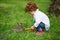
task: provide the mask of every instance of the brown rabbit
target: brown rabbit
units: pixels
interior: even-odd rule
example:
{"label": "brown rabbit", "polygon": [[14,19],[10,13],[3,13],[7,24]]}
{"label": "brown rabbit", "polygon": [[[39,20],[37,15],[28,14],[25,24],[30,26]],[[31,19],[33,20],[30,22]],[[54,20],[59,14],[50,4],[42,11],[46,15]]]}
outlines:
{"label": "brown rabbit", "polygon": [[22,25],[22,23],[16,23],[19,25],[16,27],[12,28],[12,31],[15,32],[24,31],[25,29]]}

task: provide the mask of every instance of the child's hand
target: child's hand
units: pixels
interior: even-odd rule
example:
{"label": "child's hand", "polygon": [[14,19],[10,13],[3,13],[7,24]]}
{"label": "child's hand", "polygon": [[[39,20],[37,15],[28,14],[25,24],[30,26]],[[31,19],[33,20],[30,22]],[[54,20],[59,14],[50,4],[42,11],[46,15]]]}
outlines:
{"label": "child's hand", "polygon": [[31,28],[33,31],[35,27],[33,26]]}

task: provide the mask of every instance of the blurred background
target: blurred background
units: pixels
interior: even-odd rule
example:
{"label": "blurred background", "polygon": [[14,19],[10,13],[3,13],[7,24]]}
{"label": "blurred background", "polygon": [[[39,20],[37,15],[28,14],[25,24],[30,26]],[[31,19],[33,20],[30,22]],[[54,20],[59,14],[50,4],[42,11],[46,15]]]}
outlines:
{"label": "blurred background", "polygon": [[[60,40],[60,0],[0,0],[0,40]],[[32,17],[29,13],[25,13],[24,9],[26,5],[29,1],[35,2],[40,10],[46,14],[46,16],[47,14],[50,19],[51,26],[49,31],[44,33],[45,34],[39,35],[34,34],[34,32],[32,31],[16,32],[10,32],[10,31],[12,28],[17,26],[17,22],[21,22],[22,24],[25,28],[29,27],[33,25],[33,15]]]}

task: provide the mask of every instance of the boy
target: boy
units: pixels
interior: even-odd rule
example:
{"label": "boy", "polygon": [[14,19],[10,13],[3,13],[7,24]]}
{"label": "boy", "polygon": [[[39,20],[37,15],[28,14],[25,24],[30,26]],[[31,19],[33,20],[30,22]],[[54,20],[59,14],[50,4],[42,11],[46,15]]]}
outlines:
{"label": "boy", "polygon": [[28,12],[33,15],[34,19],[34,25],[30,28],[26,28],[26,30],[32,30],[37,29],[34,31],[39,32],[41,32],[48,31],[50,26],[50,22],[48,16],[42,12],[40,11],[39,10],[36,4],[32,2],[31,2],[27,3],[27,4],[25,8],[25,12]]}

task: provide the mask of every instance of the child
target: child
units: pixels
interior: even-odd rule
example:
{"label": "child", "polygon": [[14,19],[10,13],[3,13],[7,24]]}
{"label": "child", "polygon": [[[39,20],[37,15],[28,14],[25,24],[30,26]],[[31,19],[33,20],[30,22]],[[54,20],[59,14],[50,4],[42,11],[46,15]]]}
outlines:
{"label": "child", "polygon": [[30,28],[26,28],[26,30],[30,30],[28,29],[32,30],[36,29],[36,32],[41,32],[48,31],[50,27],[50,23],[49,19],[47,15],[40,11],[39,10],[36,4],[32,2],[31,2],[27,3],[27,4],[25,8],[25,12],[28,12],[33,15],[34,19],[34,25]]}

